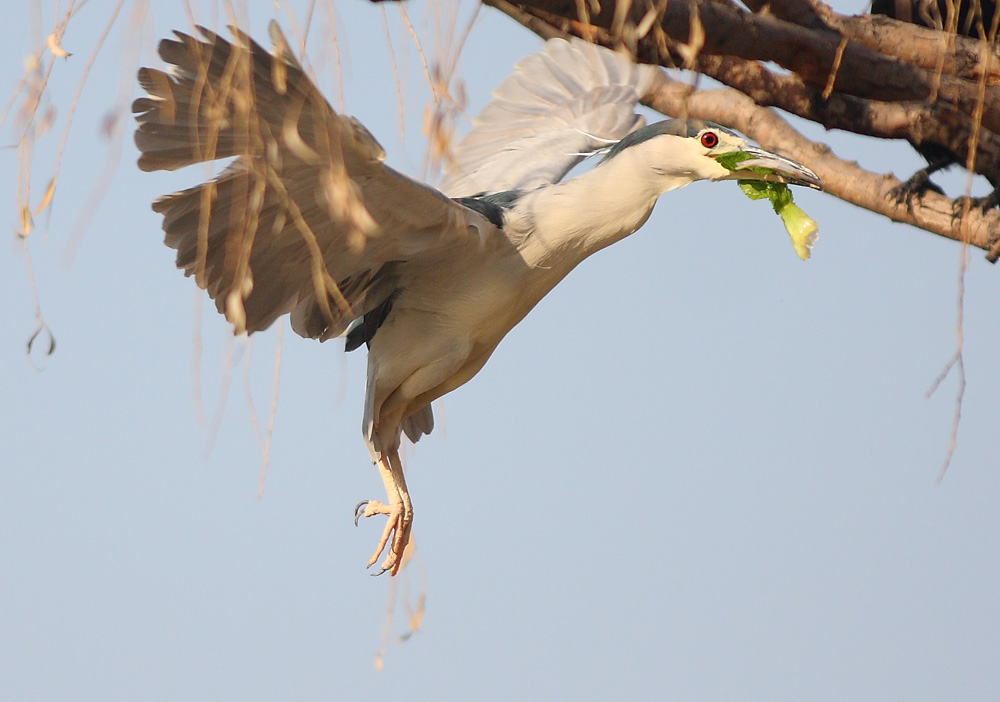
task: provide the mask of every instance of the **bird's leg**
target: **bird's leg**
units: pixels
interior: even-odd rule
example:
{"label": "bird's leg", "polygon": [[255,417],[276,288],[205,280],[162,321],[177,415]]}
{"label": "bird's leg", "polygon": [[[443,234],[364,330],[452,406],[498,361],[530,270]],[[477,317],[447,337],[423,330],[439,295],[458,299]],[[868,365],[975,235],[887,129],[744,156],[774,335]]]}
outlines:
{"label": "bird's leg", "polygon": [[374,553],[367,564],[370,568],[389,544],[389,552],[379,574],[389,571],[391,575],[397,574],[402,564],[404,551],[410,539],[413,511],[397,449],[380,455],[376,463],[386,488],[388,504],[372,500],[359,503],[355,511],[355,524],[362,516],[369,517],[379,514],[386,514],[388,519],[383,533]]}

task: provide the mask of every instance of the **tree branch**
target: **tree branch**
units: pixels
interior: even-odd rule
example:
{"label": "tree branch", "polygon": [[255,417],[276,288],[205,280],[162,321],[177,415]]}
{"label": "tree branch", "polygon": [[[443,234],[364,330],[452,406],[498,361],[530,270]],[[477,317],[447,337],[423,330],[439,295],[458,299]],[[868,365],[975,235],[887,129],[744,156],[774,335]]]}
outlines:
{"label": "tree branch", "polygon": [[[915,201],[899,205],[889,192],[902,183],[890,174],[879,175],[835,156],[826,144],[810,142],[767,106],[776,106],[825,126],[883,138],[906,138],[918,144],[926,140],[949,145],[959,154],[966,148],[972,133],[971,118],[945,106],[913,100],[889,102],[834,91],[825,101],[818,86],[797,75],[775,75],[755,60],[731,54],[722,55],[718,41],[709,52],[709,29],[705,27],[705,43],[693,62],[695,69],[737,89],[698,90],[663,75],[643,102],[667,115],[695,117],[733,126],[766,148],[782,152],[812,168],[822,180],[827,193],[895,221],[910,224],[930,232],[989,251],[988,260],[995,261],[1000,253],[1000,212],[968,209],[956,218],[956,201],[930,191]],[[484,0],[544,38],[586,33],[605,46],[634,44],[637,55],[646,60],[673,65],[684,59],[676,44],[690,38],[687,29],[678,37],[656,29],[643,36],[628,36],[626,24],[617,37],[608,25],[584,25],[571,14],[560,17],[538,10],[536,5],[556,3],[560,0],[532,0],[514,5],[504,0]],[[994,132],[982,130],[976,158],[982,169],[1000,175],[1000,138]],[[706,24],[709,8],[732,12],[731,4],[695,2],[702,24]],[[842,76],[838,73],[836,87],[842,87]],[[683,4],[674,0],[669,6]]]}
{"label": "tree branch", "polygon": [[[833,93],[824,101],[820,90],[806,84],[795,75],[778,75],[769,71],[761,64],[732,57],[700,56],[697,65],[698,71],[749,96],[759,105],[779,108],[792,114],[818,123],[829,129],[838,129],[872,137],[888,139],[906,139],[917,144],[928,142],[943,145],[955,153],[965,153],[973,135],[973,120],[951,110],[923,102],[886,102]],[[979,137],[976,156],[976,171],[1000,183],[1000,135],[983,130]]]}
{"label": "tree branch", "polygon": [[[743,59],[774,63],[797,74],[806,82],[817,87],[825,87],[837,58],[842,37],[833,30],[807,28],[764,14],[749,14],[726,4],[704,0],[673,1],[659,6],[623,0],[621,4],[604,3],[598,13],[590,13],[589,19],[593,27],[610,31],[616,44],[621,42],[626,27],[639,27],[647,11],[654,10],[661,16],[659,26],[668,37],[685,45],[692,40],[692,27],[700,27],[698,49],[700,54],[736,56]],[[835,84],[837,92],[864,98],[894,101],[940,101],[969,117],[976,114],[980,98],[977,84],[947,74],[903,63],[849,41],[840,58]],[[577,17],[574,0],[520,0],[515,6],[558,27],[558,19]],[[983,99],[985,106],[982,126],[1000,134],[1000,88],[987,85]],[[641,37],[635,37],[639,54],[656,53],[655,38],[648,33]],[[620,21],[623,13],[627,22]]]}
{"label": "tree branch", "polygon": [[685,84],[662,75],[643,102],[664,114],[689,116],[731,125],[767,149],[782,153],[805,164],[818,174],[824,185],[824,191],[852,204],[885,216],[896,222],[906,223],[945,237],[987,250],[998,240],[996,232],[1000,230],[1000,212],[992,211],[987,214],[972,209],[964,218],[955,218],[952,199],[929,191],[910,207],[905,204],[897,204],[889,194],[891,190],[901,184],[894,176],[873,173],[852,162],[838,158],[827,145],[809,141],[772,110],[756,105],[752,99],[733,89],[693,90]]}
{"label": "tree branch", "polygon": [[948,74],[973,82],[980,80],[985,72],[988,82],[1000,83],[1000,65],[993,50],[994,59],[984,55],[984,44],[976,39],[939,31],[881,16],[846,16],[835,13],[827,6],[815,0],[743,0],[744,4],[754,12],[769,12],[782,19],[811,28],[824,28],[834,31],[871,50],[905,63]]}

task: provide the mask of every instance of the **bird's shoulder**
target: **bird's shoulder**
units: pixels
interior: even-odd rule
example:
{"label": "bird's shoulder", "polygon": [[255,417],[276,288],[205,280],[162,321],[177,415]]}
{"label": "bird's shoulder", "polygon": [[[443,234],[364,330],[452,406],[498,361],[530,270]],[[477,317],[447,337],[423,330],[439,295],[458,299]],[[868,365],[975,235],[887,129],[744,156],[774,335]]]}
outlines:
{"label": "bird's shoulder", "polygon": [[496,192],[485,192],[466,197],[455,198],[456,202],[482,216],[499,229],[504,229],[507,222],[507,215],[523,197],[525,191],[519,189]]}

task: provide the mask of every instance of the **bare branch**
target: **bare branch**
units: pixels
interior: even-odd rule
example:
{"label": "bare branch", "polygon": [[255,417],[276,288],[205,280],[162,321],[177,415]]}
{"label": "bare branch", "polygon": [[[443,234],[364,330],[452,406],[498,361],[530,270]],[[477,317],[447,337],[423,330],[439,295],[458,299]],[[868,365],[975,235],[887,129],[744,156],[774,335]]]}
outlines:
{"label": "bare branch", "polygon": [[[830,29],[810,29],[769,15],[745,13],[726,4],[699,0],[687,2],[669,2],[663,8],[660,28],[674,41],[686,44],[691,40],[691,28],[699,24],[704,30],[699,53],[703,55],[723,55],[774,63],[799,75],[805,82],[821,88],[825,86],[837,58],[841,35]],[[903,63],[854,43],[849,43],[843,53],[835,85],[837,92],[865,98],[895,101],[919,101],[937,99],[969,117],[973,115],[979,102],[975,83],[929,69]],[[515,6],[558,27],[561,21],[576,15],[575,5],[566,0],[523,0]],[[986,89],[983,127],[1000,133],[1000,88],[991,86]],[[599,13],[589,15],[594,27],[611,31],[616,3],[604,3]],[[644,59],[658,55],[654,38],[648,34],[636,42],[637,55]],[[631,3],[628,18],[633,28],[639,25],[647,8],[642,3]],[[563,29],[580,35],[581,21]]]}
{"label": "bare branch", "polygon": [[823,181],[825,191],[841,199],[887,217],[894,221],[914,225],[930,232],[986,250],[996,241],[1000,225],[1000,212],[983,213],[973,210],[962,220],[954,218],[953,200],[933,192],[927,193],[911,206],[895,203],[888,192],[901,183],[893,176],[873,173],[852,162],[838,158],[827,145],[809,141],[772,110],[758,106],[746,95],[732,89],[692,90],[686,84],[669,78],[664,74],[644,101],[656,110],[672,115],[683,114],[731,125],[756,141],[764,148],[781,152],[808,165]]}
{"label": "bare branch", "polygon": [[[905,138],[914,143],[934,142],[964,154],[972,135],[978,85],[955,78],[948,79],[962,94],[967,113],[951,105],[912,99],[913,90],[897,85],[879,91],[886,96],[878,99],[843,91],[846,84],[878,86],[880,78],[856,74],[883,68],[898,78],[911,68],[850,44],[845,48],[835,84],[837,89],[826,100],[821,93],[830,75],[811,71],[809,60],[797,59],[798,75],[777,75],[758,62],[792,50],[748,49],[745,37],[757,37],[753,44],[772,44],[784,41],[795,47],[808,36],[827,42],[831,67],[841,36],[830,30],[813,31],[772,17],[747,15],[724,3],[697,3],[706,38],[693,68],[737,89],[702,91],[663,76],[645,102],[655,109],[672,116],[691,116],[731,125],[769,149],[780,151],[810,166],[823,181],[827,192],[845,201],[900,222],[989,251],[987,259],[994,262],[1000,254],[1000,212],[956,207],[956,201],[931,191],[907,204],[899,204],[889,192],[902,183],[890,174],[877,174],[835,156],[826,144],[810,142],[768,107],[774,106],[826,126],[882,138]],[[585,33],[606,46],[634,43],[638,57],[649,62],[675,66],[680,59],[675,44],[688,40],[688,30],[667,17],[681,2],[668,3],[662,24],[645,38],[623,36],[616,39],[602,16],[592,15],[595,24],[586,28],[569,13],[561,17],[539,7],[558,7],[560,0],[532,0],[513,5],[503,0],[486,1],[545,38]],[[977,169],[991,176],[1000,176],[1000,135],[984,128],[978,134]],[[803,0],[787,0],[782,7],[787,14],[799,7],[798,19],[814,23],[819,14],[802,12]],[[719,16],[722,24],[744,34],[743,40],[721,38]],[[933,78],[928,71],[913,69],[924,82],[922,90],[932,90]],[[991,116],[992,122],[1000,122],[1000,113]],[[812,0],[810,7],[824,7]]]}
{"label": "bare branch", "polygon": [[990,81],[1000,83],[1000,67],[996,62],[984,63],[981,41],[964,36],[950,34],[882,16],[846,16],[835,13],[827,6],[814,0],[744,0],[744,4],[755,12],[767,11],[782,19],[810,28],[826,28],[839,33],[862,46],[905,63],[949,74],[973,82],[979,80],[985,71]]}
{"label": "bare branch", "polygon": [[[915,144],[929,142],[942,145],[957,153],[964,153],[971,140],[974,126],[971,119],[942,106],[917,101],[893,102],[865,99],[835,92],[824,100],[819,90],[806,84],[795,75],[776,75],[759,63],[731,57],[702,56],[697,67],[699,71],[749,96],[759,105],[779,108],[797,116],[819,123],[828,129],[838,129],[878,138],[906,139]],[[976,171],[1000,182],[1000,135],[985,130],[979,135],[976,162]]]}

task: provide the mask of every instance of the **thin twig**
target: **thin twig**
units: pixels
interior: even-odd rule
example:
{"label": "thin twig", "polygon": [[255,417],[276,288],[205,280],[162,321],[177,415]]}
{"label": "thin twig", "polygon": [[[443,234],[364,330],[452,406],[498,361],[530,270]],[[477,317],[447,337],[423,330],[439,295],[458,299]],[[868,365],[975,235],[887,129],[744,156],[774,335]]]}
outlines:
{"label": "thin twig", "polygon": [[848,43],[848,37],[843,37],[838,46],[835,55],[833,64],[831,68],[828,80],[822,94],[823,100],[828,100],[833,92],[836,79],[843,57],[843,55]]}
{"label": "thin twig", "polygon": [[925,397],[930,398],[949,374],[952,368],[957,368],[959,385],[955,400],[956,404],[952,424],[947,452],[937,479],[940,484],[948,469],[957,447],[957,439],[966,384],[963,350],[964,346],[964,308],[965,278],[969,263],[969,247],[964,244],[961,248],[961,261],[958,285],[957,314],[956,327],[956,350],[927,392]]}
{"label": "thin twig", "polygon": [[191,376],[191,394],[197,418],[200,425],[204,427],[209,425],[204,406],[201,382],[202,375],[201,364],[203,349],[203,320],[204,294],[202,290],[196,287],[195,292],[192,319],[192,342],[190,368]]}
{"label": "thin twig", "polygon": [[[71,265],[81,242],[91,222],[111,185],[120,164],[125,131],[122,127],[132,93],[139,58],[140,46],[139,31],[133,32],[127,59],[121,61],[122,69],[117,102],[110,112],[106,124],[107,128],[106,135],[110,143],[109,150],[100,174],[95,178],[90,192],[73,225],[63,249],[62,264],[67,267]],[[147,3],[136,3],[129,25],[138,29],[142,27],[148,8]],[[54,174],[52,182],[53,189],[56,181]]]}
{"label": "thin twig", "polygon": [[345,102],[343,72],[337,26],[336,13],[333,4],[333,0],[328,0],[327,6],[327,14],[330,23],[331,41],[334,51],[336,70],[338,101],[338,111],[342,113],[345,111]]}
{"label": "thin twig", "polygon": [[203,454],[206,458],[211,454],[222,423],[230,391],[235,360],[235,337],[228,328],[225,333],[227,338],[226,349],[223,364],[223,375],[215,410]]}
{"label": "thin twig", "polygon": [[269,464],[269,460],[276,414],[283,344],[282,340],[284,325],[279,323],[277,331],[274,371],[274,377],[268,419],[268,426],[262,448],[262,465],[258,488],[258,497],[263,495],[265,481]]}
{"label": "thin twig", "polygon": [[405,141],[405,118],[401,85],[400,78],[387,17],[386,4],[381,2],[380,7],[384,26],[386,34],[386,40],[394,78],[400,129],[400,138]]}
{"label": "thin twig", "polygon": [[69,130],[74,118],[83,90],[95,61],[116,21],[125,0],[119,0],[112,12],[111,17],[99,38],[96,46],[85,67],[76,92],[70,106],[63,133],[57,153],[52,178],[52,184],[57,182],[65,147],[68,139]]}
{"label": "thin twig", "polygon": [[424,70],[426,79],[431,90],[432,96],[436,104],[440,102],[440,98],[430,72],[428,63],[419,38],[408,16],[404,3],[399,3],[398,6],[405,23],[413,39]]}

